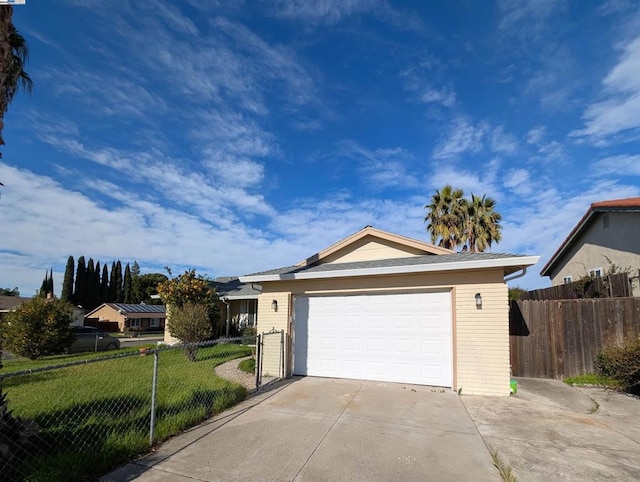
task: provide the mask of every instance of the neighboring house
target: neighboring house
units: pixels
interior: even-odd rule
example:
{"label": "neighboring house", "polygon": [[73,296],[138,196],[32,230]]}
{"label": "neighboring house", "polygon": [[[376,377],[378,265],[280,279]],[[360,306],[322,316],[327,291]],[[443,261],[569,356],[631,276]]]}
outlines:
{"label": "neighboring house", "polygon": [[[285,374],[376,380],[447,387],[468,394],[504,395],[510,394],[510,375],[508,293],[505,276],[519,274],[538,261],[539,257],[493,253],[459,253],[367,226],[362,230],[293,266],[240,277],[241,282],[262,284],[262,293],[258,298],[258,332],[283,329],[288,335],[285,357]],[[277,373],[279,369],[279,350],[268,346],[265,340],[264,370]],[[279,337],[272,337],[274,345],[280,343]]]}
{"label": "neighboring house", "polygon": [[[19,306],[28,301],[32,301],[32,298],[7,296],[0,296],[0,322],[8,312],[14,311]],[[82,309],[78,307],[73,307],[72,314],[72,320],[70,324],[72,326],[82,326],[84,321],[84,313]]]}
{"label": "neighboring house", "polygon": [[218,304],[221,310],[221,319],[225,321],[227,328],[226,333],[229,334],[230,328],[233,324],[240,331],[247,328],[256,326],[258,310],[257,309],[257,303],[258,297],[261,293],[261,286],[257,283],[241,283],[238,277],[218,277],[211,284],[215,288],[220,300]]}
{"label": "neighboring house", "polygon": [[9,313],[16,310],[16,308],[26,302],[31,300],[32,298],[21,297],[13,296],[6,296],[2,295],[0,298],[0,321]]}
{"label": "neighboring house", "polygon": [[85,315],[85,320],[92,319],[97,320],[98,324],[102,323],[103,325],[107,323],[117,324],[117,331],[123,332],[128,331],[140,332],[145,331],[164,331],[166,314],[164,305],[133,304],[115,303],[104,303]]}
{"label": "neighboring house", "polygon": [[[587,211],[553,255],[541,271],[541,276],[549,276],[553,286],[574,281],[588,274],[602,276],[607,272],[611,263],[623,269],[630,268],[632,277],[637,277],[640,266],[640,197],[598,202],[592,204]],[[633,296],[640,296],[639,283],[632,283]]]}

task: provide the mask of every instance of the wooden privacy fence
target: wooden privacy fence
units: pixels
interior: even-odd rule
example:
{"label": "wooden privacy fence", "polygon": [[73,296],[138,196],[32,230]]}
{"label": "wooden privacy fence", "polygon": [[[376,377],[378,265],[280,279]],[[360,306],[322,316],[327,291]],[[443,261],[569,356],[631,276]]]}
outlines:
{"label": "wooden privacy fence", "polygon": [[512,373],[516,376],[558,379],[592,372],[596,354],[605,346],[622,342],[627,337],[640,336],[640,298],[601,298],[595,299],[550,300],[520,300],[511,302],[509,324]]}
{"label": "wooden privacy fence", "polygon": [[629,274],[625,272],[611,275],[582,282],[576,282],[558,285],[547,288],[529,291],[521,294],[519,300],[560,300],[590,298],[628,297],[632,296],[630,280]]}

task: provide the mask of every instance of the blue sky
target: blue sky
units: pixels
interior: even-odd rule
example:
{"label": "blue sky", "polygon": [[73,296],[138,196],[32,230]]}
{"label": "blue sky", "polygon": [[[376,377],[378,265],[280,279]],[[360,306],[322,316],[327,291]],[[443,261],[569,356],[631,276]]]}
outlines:
{"label": "blue sky", "polygon": [[592,202],[640,195],[640,4],[634,1],[582,2],[547,1],[445,2],[390,2],[379,0],[168,1],[32,0],[14,10],[14,22],[30,44],[28,71],[36,84],[32,96],[18,94],[5,119],[0,208],[0,284],[30,296],[39,286],[46,270],[53,265],[58,294],[67,255],[84,255],[104,262],[137,260],[144,272],[193,267],[210,276],[241,274],[293,264],[367,225],[428,241],[423,210],[433,191],[448,182],[471,193],[493,196],[503,217],[503,240],[492,251],[540,255],[543,259],[518,284],[532,289],[550,284],[538,272]]}

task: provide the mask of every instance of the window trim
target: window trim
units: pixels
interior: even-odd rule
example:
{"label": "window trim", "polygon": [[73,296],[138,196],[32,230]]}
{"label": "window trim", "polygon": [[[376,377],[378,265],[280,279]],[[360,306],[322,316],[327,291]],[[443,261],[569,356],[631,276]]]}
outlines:
{"label": "window trim", "polygon": [[597,278],[602,278],[603,276],[603,271],[602,267],[596,267],[598,268],[593,268],[589,270],[589,275],[594,277]]}
{"label": "window trim", "polygon": [[572,276],[570,275],[563,277],[563,284],[571,284],[573,281]]}
{"label": "window trim", "polygon": [[152,328],[159,328],[160,326],[160,319],[158,318],[152,318],[151,317],[149,326]]}
{"label": "window trim", "polygon": [[141,320],[138,318],[134,318],[136,319],[130,319],[130,325],[129,323],[130,328],[137,328],[141,327]]}

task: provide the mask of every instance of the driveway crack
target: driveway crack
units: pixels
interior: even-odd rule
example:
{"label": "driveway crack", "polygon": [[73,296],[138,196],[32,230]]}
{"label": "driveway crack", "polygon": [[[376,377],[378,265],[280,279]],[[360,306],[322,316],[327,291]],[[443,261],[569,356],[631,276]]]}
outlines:
{"label": "driveway crack", "polygon": [[343,409],[338,415],[334,421],[310,454],[300,468],[292,480],[295,481],[299,476],[301,472],[316,452],[319,447],[336,424],[342,417],[344,413],[348,408],[363,386],[363,383],[361,383],[358,388],[355,392],[351,397],[348,402]]}

